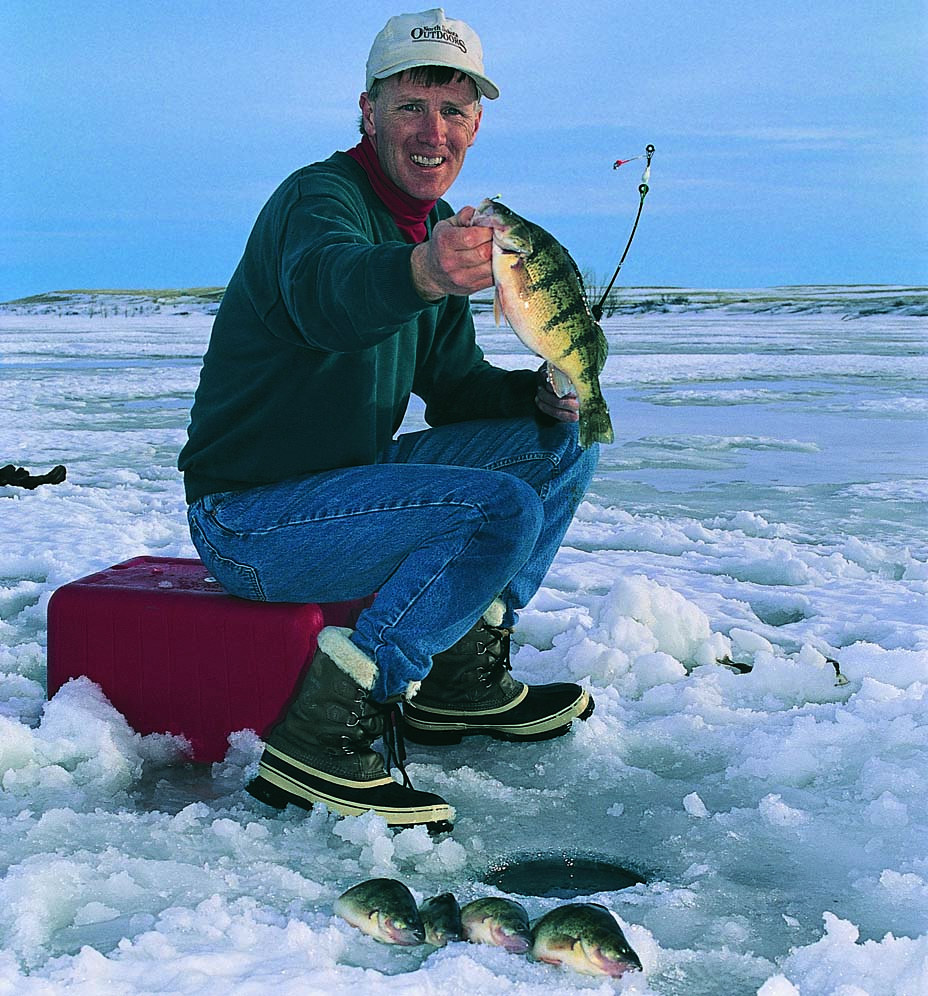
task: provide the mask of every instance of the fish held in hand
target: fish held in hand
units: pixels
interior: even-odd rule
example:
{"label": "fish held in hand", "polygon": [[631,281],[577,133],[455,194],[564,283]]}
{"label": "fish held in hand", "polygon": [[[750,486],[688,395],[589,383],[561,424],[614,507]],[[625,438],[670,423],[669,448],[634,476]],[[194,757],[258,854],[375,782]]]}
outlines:
{"label": "fish held in hand", "polygon": [[396,879],[378,878],[360,883],[347,890],[334,901],[333,908],[336,914],[358,929],[383,943],[411,946],[423,943],[425,939],[425,932],[414,897],[408,888]]}
{"label": "fish held in hand", "polygon": [[425,943],[441,948],[451,941],[463,940],[463,926],[460,906],[452,893],[446,892],[423,901],[419,908],[419,912],[425,932]]}
{"label": "fish held in hand", "polygon": [[576,265],[564,247],[546,230],[523,218],[495,199],[485,199],[478,206],[470,224],[493,229],[492,265],[495,287],[494,313],[498,325],[502,314],[521,341],[530,349],[547,361],[550,383],[555,393],[564,396],[572,386],[580,402],[579,429],[581,446],[586,447],[595,442],[612,443],[614,433],[608,409],[600,388],[599,377],[608,354],[608,345],[602,329],[594,319],[584,294],[582,280]]}
{"label": "fish held in hand", "polygon": [[573,903],[560,906],[543,915],[533,926],[531,956],[535,959],[546,963],[563,965],[581,974],[617,977],[629,971],[640,971],[642,967],[640,959],[630,946],[616,920],[607,908],[598,904]]}
{"label": "fish held in hand", "polygon": [[464,936],[468,941],[498,946],[512,953],[522,954],[527,952],[531,945],[531,933],[527,911],[517,902],[501,897],[487,897],[467,903],[461,910]]}

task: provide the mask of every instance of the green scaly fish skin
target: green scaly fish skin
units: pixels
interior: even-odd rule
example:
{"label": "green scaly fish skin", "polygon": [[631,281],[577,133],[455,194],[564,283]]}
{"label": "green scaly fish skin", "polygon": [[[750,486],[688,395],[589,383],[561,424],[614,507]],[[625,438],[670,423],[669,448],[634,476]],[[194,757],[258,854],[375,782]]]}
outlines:
{"label": "green scaly fish skin", "polygon": [[394,879],[378,878],[360,883],[347,890],[334,901],[333,908],[335,913],[351,924],[380,942],[405,946],[411,946],[423,943],[425,939],[425,932],[414,897],[405,884]]}
{"label": "green scaly fish skin", "polygon": [[590,903],[573,903],[558,907],[545,914],[533,925],[531,955],[534,959],[552,964],[561,964],[581,974],[618,977],[629,971],[639,971],[643,968],[640,959],[630,946],[619,925],[606,907]]}
{"label": "green scaly fish skin", "polygon": [[445,946],[448,942],[463,940],[463,927],[460,906],[452,893],[448,892],[426,899],[420,904],[419,911],[424,928],[426,943],[438,947]]}
{"label": "green scaly fish skin", "polygon": [[518,902],[501,897],[487,897],[467,903],[461,910],[461,914],[465,938],[471,942],[499,946],[512,953],[522,954],[527,952],[531,944],[531,934],[527,912]]}
{"label": "green scaly fish skin", "polygon": [[470,224],[493,229],[493,272],[496,289],[494,310],[498,325],[501,313],[525,345],[547,361],[553,389],[563,397],[571,383],[580,402],[579,430],[581,447],[587,447],[595,442],[612,443],[614,434],[608,409],[600,388],[599,377],[608,353],[608,345],[602,329],[594,319],[585,297],[578,269],[564,247],[546,230],[520,216],[495,199],[486,199],[479,204]]}

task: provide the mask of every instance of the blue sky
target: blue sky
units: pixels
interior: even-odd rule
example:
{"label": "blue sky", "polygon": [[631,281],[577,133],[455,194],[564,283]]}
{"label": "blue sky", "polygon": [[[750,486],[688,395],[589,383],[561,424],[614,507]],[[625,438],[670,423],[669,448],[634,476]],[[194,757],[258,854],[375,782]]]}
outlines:
{"label": "blue sky", "polygon": [[[445,10],[470,22],[482,36],[488,74],[501,86],[501,99],[487,103],[480,135],[448,200],[457,207],[498,193],[511,208],[548,228],[589,272],[608,276],[618,261],[638,205],[639,162],[614,171],[611,164],[655,144],[650,194],[619,285],[751,287],[807,283],[928,283],[928,8],[923,0],[778,0],[621,0],[550,4],[473,0]],[[349,4],[291,0],[4,0],[0,22],[0,301],[53,289],[183,287],[226,284],[264,199],[289,172],[357,141],[357,100],[370,41],[391,14],[428,6],[359,0]]]}

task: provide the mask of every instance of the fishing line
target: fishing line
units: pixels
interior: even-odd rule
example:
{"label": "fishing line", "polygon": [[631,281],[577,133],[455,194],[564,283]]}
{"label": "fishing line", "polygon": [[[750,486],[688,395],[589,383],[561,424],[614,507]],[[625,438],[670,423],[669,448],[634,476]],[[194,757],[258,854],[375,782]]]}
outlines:
{"label": "fishing line", "polygon": [[626,163],[642,158],[646,158],[647,162],[638,188],[640,199],[636,217],[623,253],[614,273],[599,302],[593,305],[591,309],[594,318],[597,322],[602,318],[604,305],[615,282],[628,253],[638,225],[644,205],[644,201],[649,189],[650,170],[651,162],[655,149],[654,145],[648,144],[644,154],[632,157],[624,160],[619,159],[614,162],[613,169],[617,169]]}

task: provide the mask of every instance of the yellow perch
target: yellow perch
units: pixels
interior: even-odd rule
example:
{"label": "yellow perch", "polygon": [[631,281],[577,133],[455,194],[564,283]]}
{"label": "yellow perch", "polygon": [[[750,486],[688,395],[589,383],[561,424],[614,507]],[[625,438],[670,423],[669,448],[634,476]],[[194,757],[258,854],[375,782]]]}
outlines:
{"label": "yellow perch", "polygon": [[571,384],[580,402],[580,445],[585,448],[595,442],[613,443],[614,434],[608,409],[599,385],[599,376],[609,351],[604,333],[593,317],[584,295],[580,276],[575,263],[556,239],[541,227],[521,217],[495,199],[486,199],[479,204],[471,224],[493,228],[493,272],[496,289],[494,312],[498,325],[501,313],[524,344],[547,361],[552,388],[563,397]]}

